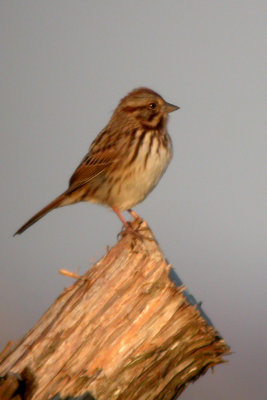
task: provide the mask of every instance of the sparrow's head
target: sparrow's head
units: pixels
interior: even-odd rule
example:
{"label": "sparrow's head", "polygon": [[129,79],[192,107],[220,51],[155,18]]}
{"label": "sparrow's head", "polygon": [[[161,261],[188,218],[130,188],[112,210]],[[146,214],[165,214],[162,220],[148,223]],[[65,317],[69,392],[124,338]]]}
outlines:
{"label": "sparrow's head", "polygon": [[115,112],[116,113],[122,113],[126,114],[127,118],[134,120],[144,127],[152,129],[156,129],[159,125],[164,126],[167,121],[167,117],[170,112],[174,111],[180,108],[172,104],[168,103],[158,94],[152,90],[147,88],[139,88],[134,90],[121,100]]}

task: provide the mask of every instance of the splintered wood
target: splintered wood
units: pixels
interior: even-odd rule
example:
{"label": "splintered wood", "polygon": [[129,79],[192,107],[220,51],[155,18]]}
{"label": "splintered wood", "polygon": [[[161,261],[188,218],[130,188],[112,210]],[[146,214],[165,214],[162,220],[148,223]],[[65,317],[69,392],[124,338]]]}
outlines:
{"label": "splintered wood", "polygon": [[[12,372],[20,374],[27,367],[33,375],[36,385],[31,398],[35,400],[47,400],[58,394],[63,398],[69,396],[76,396],[88,393],[97,400],[166,400],[175,399],[189,383],[197,378],[211,367],[222,362],[222,355],[229,353],[229,348],[218,334],[200,315],[196,308],[188,303],[184,295],[182,286],[177,288],[169,278],[170,268],[155,241],[147,240],[142,241],[125,232],[120,241],[100,260],[71,286],[61,294],[39,321],[12,351],[0,361],[0,376]],[[151,238],[152,234],[145,223],[135,220],[135,227],[139,226],[140,232]]]}

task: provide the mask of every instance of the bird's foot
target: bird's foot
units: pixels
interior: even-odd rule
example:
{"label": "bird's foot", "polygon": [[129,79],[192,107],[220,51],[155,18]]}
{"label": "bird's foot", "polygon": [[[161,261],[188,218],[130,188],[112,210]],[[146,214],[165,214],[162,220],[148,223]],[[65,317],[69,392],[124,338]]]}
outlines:
{"label": "bird's foot", "polygon": [[[145,236],[141,233],[140,232],[139,228],[142,223],[143,223],[143,219],[142,218],[138,216],[138,214],[131,209],[127,210],[131,215],[134,219],[134,221],[132,222],[126,221],[125,219],[119,210],[115,207],[113,207],[113,210],[117,215],[120,219],[123,224],[124,227],[120,233],[119,236],[123,237],[128,233],[132,234],[135,238],[140,240],[144,243],[145,240],[154,241],[156,240],[151,237]],[[138,224],[137,229],[133,227],[133,223]],[[148,230],[148,228],[144,228],[143,230]]]}
{"label": "bird's foot", "polygon": [[150,232],[150,230],[146,227],[140,228],[143,222],[143,219],[138,216],[134,211],[133,214],[131,213],[132,216],[135,215],[135,219],[133,222],[127,221],[126,222],[126,226],[124,223],[124,226],[121,232],[121,236],[123,237],[127,234],[132,234],[135,239],[139,239],[140,240],[144,243],[144,241],[148,240],[149,241],[154,241],[156,240],[152,237],[147,236],[140,232],[142,231],[146,231]]}

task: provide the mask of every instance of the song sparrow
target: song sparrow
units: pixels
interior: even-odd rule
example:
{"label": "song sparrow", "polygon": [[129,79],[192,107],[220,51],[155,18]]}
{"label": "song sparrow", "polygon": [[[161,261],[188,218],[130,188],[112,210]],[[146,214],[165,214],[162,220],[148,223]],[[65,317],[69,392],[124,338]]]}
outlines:
{"label": "song sparrow", "polygon": [[36,214],[19,229],[15,234],[20,234],[46,214],[56,208],[82,201],[102,204],[110,207],[118,216],[127,229],[131,227],[120,212],[127,210],[135,216],[131,208],[145,199],[158,182],[166,169],[172,156],[172,144],[166,129],[168,114],[180,108],[166,102],[160,95],[148,88],[139,88],[134,90],[121,100],[107,125],[99,134],[90,146],[89,151],[75,171],[69,182],[69,188],[62,194]]}

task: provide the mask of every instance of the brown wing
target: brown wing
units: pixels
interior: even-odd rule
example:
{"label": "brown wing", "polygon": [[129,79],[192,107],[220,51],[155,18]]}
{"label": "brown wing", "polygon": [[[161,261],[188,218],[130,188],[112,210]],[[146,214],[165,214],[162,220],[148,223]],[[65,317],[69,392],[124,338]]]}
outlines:
{"label": "brown wing", "polygon": [[112,138],[108,131],[102,131],[96,139],[92,144],[87,155],[84,158],[81,163],[70,178],[68,192],[75,190],[91,181],[100,174],[113,164],[119,162],[121,158],[121,151],[119,151],[119,143],[118,136],[114,134]]}
{"label": "brown wing", "polygon": [[106,168],[118,160],[115,160],[112,154],[99,154],[99,158],[97,159],[94,157],[90,157],[90,152],[83,161],[75,171],[71,178],[69,182],[69,187],[68,191],[72,191],[84,185],[92,180],[100,174],[104,172]]}

